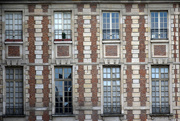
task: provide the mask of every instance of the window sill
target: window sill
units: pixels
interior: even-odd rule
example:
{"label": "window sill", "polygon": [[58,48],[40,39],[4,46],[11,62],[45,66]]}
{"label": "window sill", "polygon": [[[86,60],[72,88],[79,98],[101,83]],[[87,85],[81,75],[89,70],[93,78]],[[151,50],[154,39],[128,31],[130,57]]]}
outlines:
{"label": "window sill", "polygon": [[125,115],[123,114],[101,114],[102,117],[123,117]]}
{"label": "window sill", "polygon": [[172,114],[148,114],[152,117],[172,117],[174,115]]}
{"label": "window sill", "polygon": [[75,117],[75,115],[73,114],[53,114],[52,117]]}
{"label": "window sill", "polygon": [[157,39],[159,40],[151,40],[152,43],[165,43],[163,42],[167,43],[170,41],[168,40],[163,40]]}
{"label": "window sill", "polygon": [[14,42],[8,41],[7,43],[6,41],[3,43],[8,44],[23,44],[22,40],[21,42],[16,42],[18,41]]}
{"label": "window sill", "polygon": [[118,40],[103,40],[102,43],[120,43],[120,39]]}
{"label": "window sill", "polygon": [[64,43],[70,44],[73,42],[71,41],[54,41],[55,44],[66,44]]}
{"label": "window sill", "polygon": [[8,118],[12,117],[13,118],[15,117],[22,118],[27,116],[25,114],[21,115],[6,115],[6,114],[1,117],[5,118],[9,117]]}

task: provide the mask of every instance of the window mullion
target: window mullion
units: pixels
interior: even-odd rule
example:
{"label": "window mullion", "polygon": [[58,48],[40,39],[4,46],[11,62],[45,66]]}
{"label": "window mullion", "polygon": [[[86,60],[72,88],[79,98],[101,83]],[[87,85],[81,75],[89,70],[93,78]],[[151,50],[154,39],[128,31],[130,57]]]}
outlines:
{"label": "window mullion", "polygon": [[160,38],[160,12],[158,12],[158,38]]}
{"label": "window mullion", "polygon": [[61,22],[62,26],[62,30],[64,33],[64,13],[62,11],[62,24]]}
{"label": "window mullion", "polygon": [[15,112],[15,91],[16,93],[15,84],[15,68],[14,71],[14,81],[13,82],[14,84],[13,89],[14,87],[14,92],[13,97],[14,95],[14,100],[13,104],[14,104],[13,108],[13,112]]}
{"label": "window mullion", "polygon": [[161,68],[159,68],[159,96],[160,100],[159,98],[160,108],[160,113],[161,111]]}
{"label": "window mullion", "polygon": [[[112,13],[110,11],[110,39],[112,39]],[[111,69],[112,69],[112,68],[111,67]]]}

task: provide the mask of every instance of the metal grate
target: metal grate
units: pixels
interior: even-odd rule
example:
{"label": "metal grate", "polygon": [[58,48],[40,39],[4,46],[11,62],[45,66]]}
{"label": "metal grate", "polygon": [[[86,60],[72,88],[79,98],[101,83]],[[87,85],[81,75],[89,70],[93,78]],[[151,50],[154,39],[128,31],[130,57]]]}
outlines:
{"label": "metal grate", "polygon": [[119,39],[119,29],[103,29],[103,39]]}
{"label": "metal grate", "polygon": [[[55,39],[71,39],[71,30],[64,30],[60,29],[58,30],[54,30]],[[64,36],[63,34],[64,32]]]}
{"label": "metal grate", "polygon": [[6,115],[23,115],[24,113],[23,108],[24,110],[23,106],[6,106]]}
{"label": "metal grate", "polygon": [[6,39],[22,39],[22,30],[6,30],[5,33]]}
{"label": "metal grate", "polygon": [[104,109],[103,107],[104,111],[103,109],[104,113],[105,114],[121,114],[121,105],[116,106],[110,105],[104,105]]}
{"label": "metal grate", "polygon": [[155,114],[170,114],[170,105],[152,105],[152,113]]}

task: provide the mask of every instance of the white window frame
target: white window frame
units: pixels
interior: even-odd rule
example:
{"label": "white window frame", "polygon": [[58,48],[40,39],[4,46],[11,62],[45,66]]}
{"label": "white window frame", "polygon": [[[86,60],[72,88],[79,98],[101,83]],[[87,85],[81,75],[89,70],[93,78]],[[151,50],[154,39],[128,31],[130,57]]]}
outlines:
{"label": "white window frame", "polygon": [[[103,40],[119,40],[120,39],[120,12],[118,11],[102,11],[102,36]],[[103,37],[103,29],[104,31],[103,24],[104,24],[103,17],[103,13],[110,13],[110,26],[109,31],[110,29],[110,36],[109,34],[110,38],[108,39]],[[112,25],[112,13],[118,13],[119,16],[118,21],[118,29],[119,31],[118,35],[119,37],[114,39],[112,37],[112,28],[113,30]],[[116,28],[115,27],[115,29],[116,29]],[[107,36],[107,35],[106,34],[106,36]]]}
{"label": "white window frame", "polygon": [[[11,39],[10,40],[14,39],[13,40],[16,39],[14,38],[15,36],[14,30],[15,32],[16,30],[14,26],[15,26],[15,19],[14,15],[18,13],[21,14],[21,26],[22,26],[20,30],[18,31],[21,31],[21,35],[19,39],[18,37],[18,40],[23,40],[23,13],[21,11],[9,12],[11,11],[6,12],[5,10],[5,16],[4,20],[5,18],[5,39],[9,39],[10,38],[6,38],[7,37],[6,34],[7,29],[6,28],[6,21],[7,23],[6,19],[6,15],[10,13],[12,13],[13,14],[12,19],[12,24],[13,38]],[[9,28],[8,30],[10,30]]]}
{"label": "white window frame", "polygon": [[[169,32],[168,27],[168,11],[164,10],[160,11],[162,10],[157,10],[159,11],[156,10],[154,11],[150,11],[150,17],[151,15],[150,19],[152,19],[151,13],[153,12],[157,12],[158,14],[158,38],[153,38],[152,35],[152,20],[151,23],[151,32],[149,33],[151,33],[150,37],[151,35],[151,40],[168,40],[168,36]],[[160,28],[161,30],[160,25],[162,22],[160,20],[161,16],[160,18],[160,12],[166,12],[167,14],[167,33],[166,38],[161,38],[160,35]]]}

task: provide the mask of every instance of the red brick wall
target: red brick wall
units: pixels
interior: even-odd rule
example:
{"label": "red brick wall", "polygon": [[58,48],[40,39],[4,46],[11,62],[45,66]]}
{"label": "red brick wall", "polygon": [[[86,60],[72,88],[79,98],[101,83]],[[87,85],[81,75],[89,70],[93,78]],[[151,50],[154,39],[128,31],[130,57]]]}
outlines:
{"label": "red brick wall", "polygon": [[154,55],[162,56],[166,56],[166,45],[154,45]]}
{"label": "red brick wall", "polygon": [[43,4],[45,5],[42,5],[43,12],[48,12],[48,7],[50,6]]}
{"label": "red brick wall", "polygon": [[127,100],[127,106],[132,106],[133,99],[132,94],[133,91],[132,86],[132,66],[131,65],[127,65],[126,76],[127,74],[127,81],[126,79],[127,87],[126,91],[127,93],[127,97],[126,102]]}
{"label": "red brick wall", "polygon": [[126,12],[131,12],[132,4],[125,4]]}
{"label": "red brick wall", "polygon": [[138,4],[139,10],[139,12],[144,12],[145,4]]}
{"label": "red brick wall", "polygon": [[8,46],[8,56],[20,56],[20,46]]}
{"label": "red brick wall", "polygon": [[49,79],[49,71],[48,66],[43,66],[43,73],[42,71],[43,75],[43,88],[44,86],[43,91],[43,96],[44,94],[43,99],[43,106],[45,107],[49,107],[49,100],[50,102],[49,95],[50,92],[49,87],[49,82],[50,84]]}
{"label": "red brick wall", "polygon": [[69,56],[69,46],[57,46],[57,56]]}
{"label": "red brick wall", "polygon": [[48,63],[49,55],[48,53],[49,47],[48,43],[49,39],[48,35],[49,31],[48,26],[49,23],[48,16],[43,16],[42,24],[43,26],[42,30],[43,34],[42,38],[43,44],[42,48],[43,52],[42,59],[43,57],[43,63]]}
{"label": "red brick wall", "polygon": [[35,71],[35,66],[29,66],[29,81],[28,79],[29,86],[29,95],[30,95],[29,99],[29,103],[30,107],[35,107],[36,98],[35,97],[36,90],[35,87],[36,80],[35,79],[36,72]]}
{"label": "red brick wall", "polygon": [[91,45],[91,49],[92,53],[91,56],[92,62],[97,62],[97,39],[96,35],[97,29],[96,25],[97,23],[96,16],[94,15],[92,16],[91,17],[91,22],[90,20],[91,26],[91,31],[90,29],[91,35],[91,39],[90,37]]}
{"label": "red brick wall", "polygon": [[140,65],[140,72],[139,70],[140,78],[140,98],[141,106],[146,106],[147,97],[146,96],[146,90],[147,92],[146,85],[146,72],[145,65]]}
{"label": "red brick wall", "polygon": [[133,112],[132,110],[128,110],[127,113],[127,121],[133,121],[134,117]]}
{"label": "red brick wall", "polygon": [[78,90],[79,95],[78,100],[79,106],[84,106],[84,100],[85,102],[84,95],[84,90],[85,92],[84,85],[85,81],[84,80],[84,69],[83,65],[79,65],[78,68],[78,77],[79,75],[78,82],[79,87]]}
{"label": "red brick wall", "polygon": [[131,32],[132,34],[132,28],[131,27],[132,21],[131,16],[126,16],[125,25],[126,23],[126,28],[125,29],[126,35],[125,39],[126,43],[125,50],[126,48],[126,57],[125,55],[126,59],[126,62],[131,62],[132,58],[132,52],[131,54],[132,47],[131,43],[132,39]]}
{"label": "red brick wall", "polygon": [[106,45],[105,48],[105,55],[108,56],[117,56],[117,45]]}
{"label": "red brick wall", "polygon": [[30,4],[32,5],[28,5],[28,8],[29,12],[34,12],[35,6],[36,5]]}
{"label": "red brick wall", "polygon": [[138,54],[139,58],[140,63],[141,62],[145,62],[145,57],[146,59],[145,55],[146,57],[145,50],[146,46],[145,45],[145,39],[146,41],[145,34],[145,30],[146,32],[145,27],[145,21],[144,16],[140,16],[139,23],[139,30],[138,28],[139,34],[139,38],[138,36],[139,42],[139,48],[138,46],[139,50],[139,56]]}
{"label": "red brick wall", "polygon": [[29,35],[28,40],[29,44],[28,48],[29,52],[28,59],[29,57],[29,63],[34,63],[35,59],[35,55],[34,50],[35,52],[35,46],[34,44],[35,42],[34,32],[35,33],[34,23],[35,25],[34,16],[29,16],[28,25],[28,31]]}
{"label": "red brick wall", "polygon": [[83,52],[84,48],[83,43],[84,39],[83,34],[84,31],[83,26],[84,23],[83,16],[78,16],[78,21],[77,19],[78,23],[78,30],[77,28],[78,36],[77,38],[78,42],[77,48],[78,52],[77,59],[78,57],[78,62],[83,62],[84,55]]}

